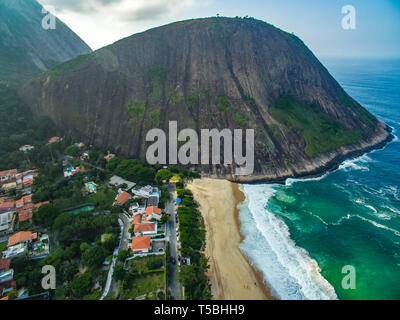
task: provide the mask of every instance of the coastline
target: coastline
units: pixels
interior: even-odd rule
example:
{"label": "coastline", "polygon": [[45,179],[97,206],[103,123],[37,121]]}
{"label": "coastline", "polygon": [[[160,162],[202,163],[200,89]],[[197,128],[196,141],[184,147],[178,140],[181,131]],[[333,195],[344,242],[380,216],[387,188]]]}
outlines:
{"label": "coastline", "polygon": [[210,269],[208,274],[211,284],[211,289],[214,300],[275,300],[270,291],[263,280],[262,274],[253,268],[246,257],[240,250],[239,246],[243,239],[240,228],[238,204],[244,201],[245,197],[237,184],[224,180],[217,180],[206,178],[194,180],[188,187],[193,193],[195,199],[199,204],[199,209],[204,219],[205,226],[207,231],[206,238],[206,246],[205,255],[209,257]]}
{"label": "coastline", "polygon": [[381,132],[373,137],[368,141],[362,141],[356,144],[348,146],[344,146],[337,150],[332,151],[328,153],[320,155],[308,163],[304,163],[299,167],[294,167],[289,170],[283,171],[278,171],[273,174],[255,174],[248,176],[220,175],[202,173],[202,176],[214,179],[225,179],[234,183],[255,184],[285,184],[287,179],[306,179],[319,177],[327,173],[337,170],[342,163],[347,160],[353,159],[373,151],[382,149],[395,139],[393,132],[393,128],[388,126],[380,121],[380,126]]}

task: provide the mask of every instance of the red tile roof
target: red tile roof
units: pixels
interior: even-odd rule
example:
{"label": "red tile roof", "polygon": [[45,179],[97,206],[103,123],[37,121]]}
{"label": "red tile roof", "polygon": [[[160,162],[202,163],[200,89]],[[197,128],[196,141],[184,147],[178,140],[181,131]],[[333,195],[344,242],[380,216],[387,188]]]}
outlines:
{"label": "red tile roof", "polygon": [[162,213],[161,209],[157,208],[159,207],[152,206],[151,207],[147,207],[146,210],[146,216],[152,215],[154,213],[158,215],[161,215]]}
{"label": "red tile roof", "polygon": [[11,246],[12,246],[21,242],[23,242],[37,239],[37,233],[33,233],[29,231],[23,231],[15,234],[8,239],[8,245]]}
{"label": "red tile roof", "polygon": [[137,214],[133,219],[133,224],[137,224],[141,223],[142,217],[142,215],[141,214]]}
{"label": "red tile roof", "polygon": [[153,223],[145,223],[141,224],[135,224],[134,227],[134,232],[146,232],[155,231],[155,224]]}
{"label": "red tile roof", "polygon": [[11,209],[14,209],[15,207],[15,201],[9,201],[7,200],[1,203],[0,204],[0,211],[7,211]]}
{"label": "red tile roof", "polygon": [[126,203],[131,197],[132,196],[128,193],[124,191],[125,192],[123,192],[117,197],[115,201],[119,204],[122,205]]}
{"label": "red tile roof", "polygon": [[8,170],[0,171],[0,178],[7,177],[5,176],[10,176],[10,178],[11,178],[15,177],[17,173],[17,169],[10,169],[12,170]]}
{"label": "red tile roof", "polygon": [[32,201],[32,195],[28,195],[21,198],[21,199],[16,201],[16,205],[17,207],[22,206],[28,203],[31,203]]}
{"label": "red tile roof", "polygon": [[46,202],[43,202],[35,204],[34,205],[35,208],[39,208],[44,205],[49,204],[51,203],[48,201],[44,201]]}
{"label": "red tile roof", "polygon": [[9,259],[0,259],[0,271],[5,271],[9,270],[11,260]]}
{"label": "red tile roof", "polygon": [[132,239],[132,247],[131,245],[132,250],[137,250],[150,249],[151,239],[151,237],[147,237],[149,236],[145,237],[136,237]]}
{"label": "red tile roof", "polygon": [[114,154],[109,154],[105,156],[104,159],[108,162],[109,161],[117,155]]}

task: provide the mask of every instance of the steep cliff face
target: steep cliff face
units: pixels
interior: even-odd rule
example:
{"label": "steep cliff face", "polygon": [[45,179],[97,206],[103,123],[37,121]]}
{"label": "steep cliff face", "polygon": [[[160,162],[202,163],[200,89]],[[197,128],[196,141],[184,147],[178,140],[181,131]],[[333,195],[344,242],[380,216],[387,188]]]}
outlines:
{"label": "steep cliff face", "polygon": [[255,174],[247,177],[232,177],[232,166],[204,166],[195,168],[209,175],[244,181],[263,179],[275,179],[315,172],[331,164],[343,155],[376,145],[388,139],[387,128],[347,95],[301,40],[264,22],[251,19],[210,18],[179,22],[144,32],[125,39],[88,55],[79,57],[53,69],[27,84],[20,93],[36,114],[48,115],[64,130],[94,144],[104,146],[113,145],[122,154],[144,159],[146,152],[145,135],[151,128],[161,128],[168,131],[168,121],[177,120],[179,129],[192,128],[198,132],[202,129],[251,128],[255,130]]}
{"label": "steep cliff face", "polygon": [[57,18],[55,30],[46,30],[42,28],[42,20],[46,15],[42,13],[42,6],[35,0],[0,0],[0,80],[21,82],[50,68],[59,63],[67,61],[80,55],[90,53],[91,49],[73,32],[63,23]]}

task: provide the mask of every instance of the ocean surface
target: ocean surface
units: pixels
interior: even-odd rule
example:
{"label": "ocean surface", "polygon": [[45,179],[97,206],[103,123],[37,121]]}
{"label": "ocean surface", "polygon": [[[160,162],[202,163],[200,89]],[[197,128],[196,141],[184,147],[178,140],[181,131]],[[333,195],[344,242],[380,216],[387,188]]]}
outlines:
{"label": "ocean surface", "polygon": [[[382,149],[344,162],[338,170],[314,179],[289,179],[285,185],[240,185],[246,196],[246,201],[240,205],[240,217],[244,239],[240,247],[254,266],[261,271],[273,294],[282,299],[400,299],[400,144],[397,136],[400,132],[400,60],[323,60],[324,65],[349,94],[376,116],[393,128],[395,140]],[[345,289],[342,285],[343,278],[347,275],[346,266],[351,266],[355,272],[355,289]]]}

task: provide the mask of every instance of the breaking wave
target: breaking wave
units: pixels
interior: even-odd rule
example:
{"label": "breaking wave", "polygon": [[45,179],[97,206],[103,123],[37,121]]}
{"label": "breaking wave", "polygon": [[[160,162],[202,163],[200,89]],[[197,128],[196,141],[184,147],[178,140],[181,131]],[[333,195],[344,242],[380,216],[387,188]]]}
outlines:
{"label": "breaking wave", "polygon": [[268,201],[276,193],[273,185],[241,185],[241,189],[246,196],[246,201],[240,205],[240,218],[242,225],[241,231],[245,240],[241,243],[240,248],[255,268],[262,272],[265,281],[274,295],[281,299],[306,299],[319,300],[338,299],[333,286],[321,275],[321,271],[316,261],[310,257],[307,251],[297,246],[291,238],[287,225],[279,218],[266,209]]}

